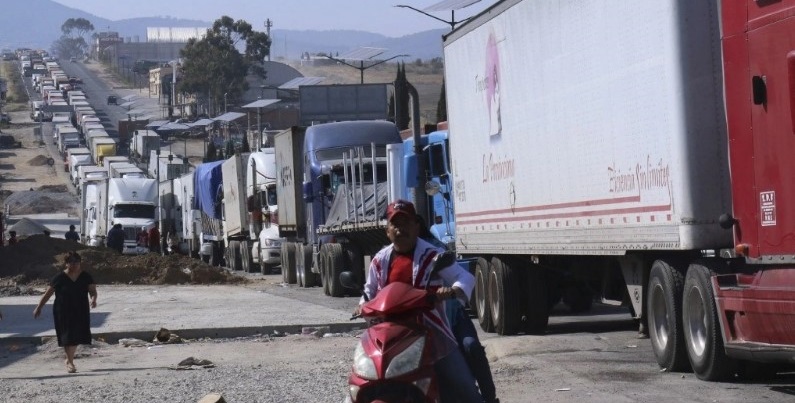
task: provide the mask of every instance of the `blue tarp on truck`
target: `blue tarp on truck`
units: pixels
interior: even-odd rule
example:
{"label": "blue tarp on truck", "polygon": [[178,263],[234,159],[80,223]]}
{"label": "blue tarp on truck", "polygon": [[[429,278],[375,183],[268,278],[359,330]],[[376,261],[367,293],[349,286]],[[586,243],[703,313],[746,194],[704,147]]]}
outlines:
{"label": "blue tarp on truck", "polygon": [[222,218],[221,213],[222,181],[222,165],[224,160],[197,165],[194,175],[194,189],[195,195],[192,208],[201,211],[211,218],[220,220]]}

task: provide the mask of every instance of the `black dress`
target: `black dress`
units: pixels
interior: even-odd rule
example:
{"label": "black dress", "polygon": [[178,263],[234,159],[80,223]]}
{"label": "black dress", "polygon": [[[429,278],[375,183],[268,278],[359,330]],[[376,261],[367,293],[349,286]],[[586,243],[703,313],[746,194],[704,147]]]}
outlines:
{"label": "black dress", "polygon": [[91,275],[83,270],[74,282],[65,272],[61,271],[51,280],[50,285],[55,289],[55,298],[53,309],[54,322],[59,347],[83,344],[91,344],[92,338],[90,330],[90,308],[88,294],[88,286],[95,283]]}

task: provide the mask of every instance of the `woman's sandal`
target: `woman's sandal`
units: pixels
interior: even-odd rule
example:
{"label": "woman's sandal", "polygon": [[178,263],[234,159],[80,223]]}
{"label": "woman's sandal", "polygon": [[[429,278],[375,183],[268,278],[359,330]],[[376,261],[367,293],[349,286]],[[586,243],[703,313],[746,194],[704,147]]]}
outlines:
{"label": "woman's sandal", "polygon": [[68,363],[67,361],[66,366],[68,374],[69,373],[76,373],[76,368],[74,364],[72,363]]}

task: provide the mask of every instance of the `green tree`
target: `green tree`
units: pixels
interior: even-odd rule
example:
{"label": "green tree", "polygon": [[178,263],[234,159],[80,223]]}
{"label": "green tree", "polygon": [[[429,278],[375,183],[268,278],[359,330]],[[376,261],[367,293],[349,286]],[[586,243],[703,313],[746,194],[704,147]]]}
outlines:
{"label": "green tree", "polygon": [[234,155],[235,151],[235,145],[234,143],[231,139],[226,141],[225,146],[225,158],[228,158]]}
{"label": "green tree", "polygon": [[217,159],[217,151],[214,142],[210,141],[207,146],[206,153],[204,160],[204,162],[209,162],[216,161]]}
{"label": "green tree", "polygon": [[399,130],[403,130],[408,129],[411,119],[409,92],[409,83],[406,76],[405,64],[403,63],[398,64],[398,75],[395,86],[396,90],[395,98],[395,102],[397,106],[395,117],[395,122]]}
{"label": "green tree", "polygon": [[[183,60],[181,76],[177,79],[178,91],[197,94],[197,97],[212,100],[214,105],[223,105],[224,94],[231,100],[237,99],[249,88],[245,78],[250,73],[263,77],[265,73],[262,62],[269,53],[271,41],[267,34],[253,30],[251,25],[243,20],[234,21],[231,17],[224,16],[216,20],[203,39],[190,39],[181,53]],[[243,48],[242,52],[237,49]]]}
{"label": "green tree", "polygon": [[437,104],[437,112],[436,114],[437,122],[442,122],[447,120],[446,97],[446,86],[444,81],[443,81],[439,100]]}
{"label": "green tree", "polygon": [[51,50],[62,58],[70,57],[77,57],[82,58],[87,54],[89,47],[85,37],[95,30],[92,23],[86,19],[82,18],[69,18],[62,24],[61,28],[62,36],[52,44]]}

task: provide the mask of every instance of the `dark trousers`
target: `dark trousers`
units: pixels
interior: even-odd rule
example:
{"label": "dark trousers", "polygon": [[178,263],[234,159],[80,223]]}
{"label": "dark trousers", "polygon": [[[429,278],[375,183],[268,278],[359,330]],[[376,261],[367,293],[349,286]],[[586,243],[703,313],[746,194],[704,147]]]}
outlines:
{"label": "dark trousers", "polygon": [[446,403],[456,402],[459,403],[481,403],[484,401],[475,386],[475,380],[471,372],[466,369],[466,361],[460,350],[453,349],[451,353],[435,363],[435,369],[439,379],[440,397],[441,402]]}
{"label": "dark trousers", "polygon": [[485,353],[485,349],[480,342],[475,328],[472,321],[467,315],[463,307],[459,305],[456,311],[456,316],[452,321],[453,325],[452,330],[455,337],[470,368],[473,375],[477,381],[481,394],[486,402],[492,402],[496,397],[496,391],[491,372],[489,363]]}

